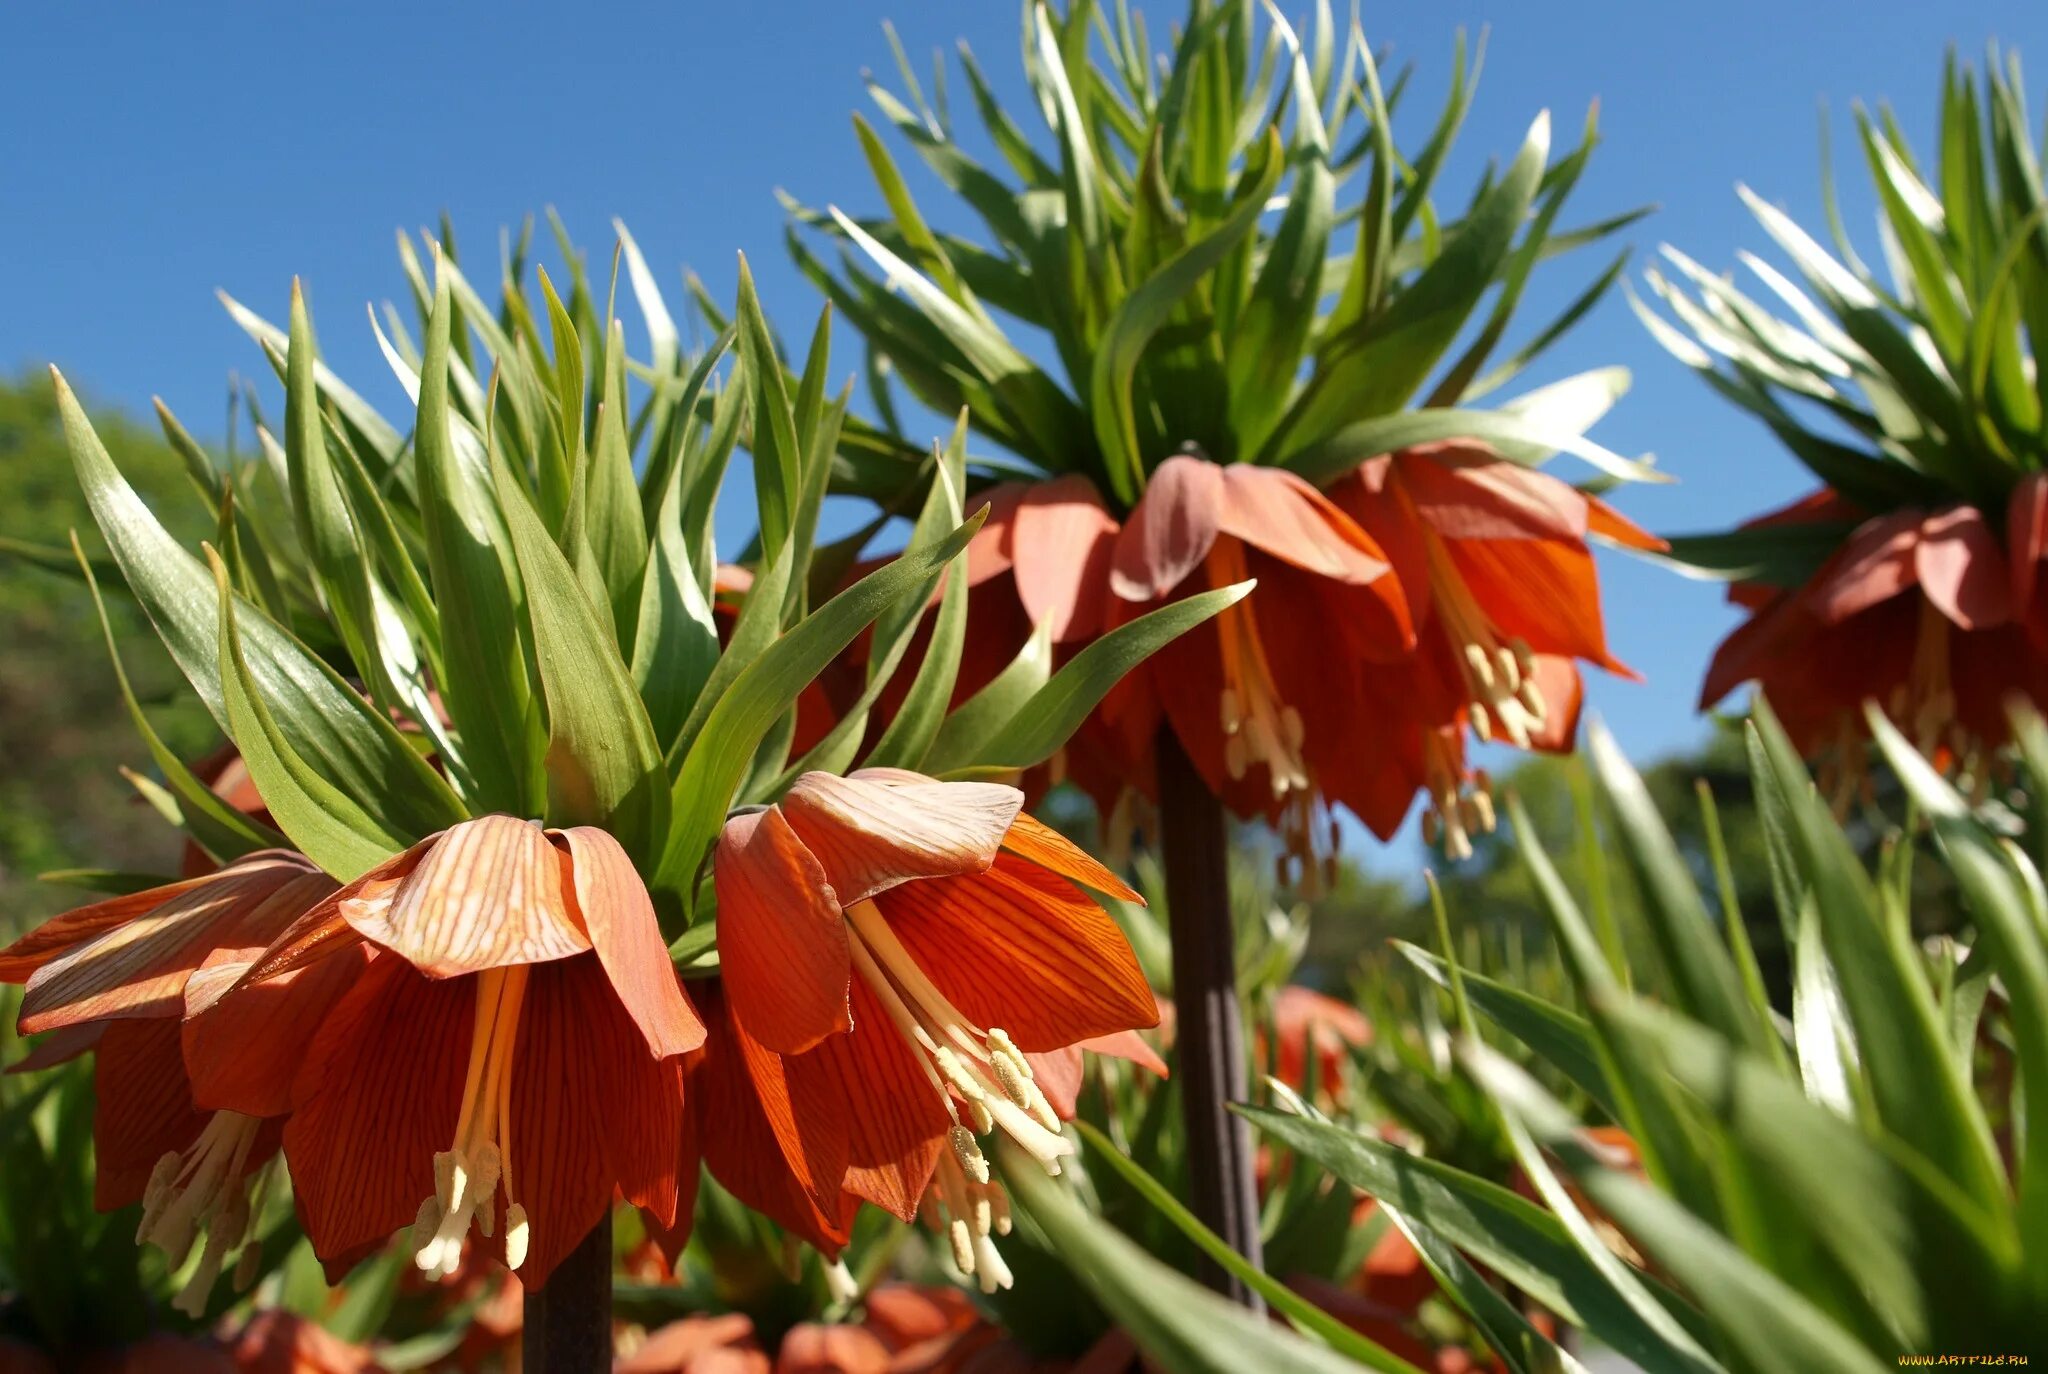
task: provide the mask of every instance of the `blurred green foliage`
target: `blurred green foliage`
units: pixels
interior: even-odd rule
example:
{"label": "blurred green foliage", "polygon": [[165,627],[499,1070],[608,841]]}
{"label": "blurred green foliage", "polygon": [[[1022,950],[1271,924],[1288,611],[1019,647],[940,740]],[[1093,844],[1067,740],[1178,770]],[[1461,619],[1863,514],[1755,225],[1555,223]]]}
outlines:
{"label": "blurred green foliage", "polygon": [[[43,871],[79,866],[165,872],[174,867],[180,839],[149,810],[117,770],[147,765],[146,753],[125,716],[90,600],[78,576],[39,566],[27,556],[0,559],[0,772],[0,935],[9,935],[78,900],[74,892],[36,880]],[[0,382],[0,534],[15,553],[24,544],[67,553],[74,527],[90,553],[102,549],[72,468],[48,377],[36,374]],[[213,725],[189,694],[134,603],[115,595],[108,605],[129,673],[171,747],[193,758],[218,742]],[[202,533],[201,510],[176,456],[157,435],[117,415],[100,415],[95,423],[146,499],[189,533]]]}

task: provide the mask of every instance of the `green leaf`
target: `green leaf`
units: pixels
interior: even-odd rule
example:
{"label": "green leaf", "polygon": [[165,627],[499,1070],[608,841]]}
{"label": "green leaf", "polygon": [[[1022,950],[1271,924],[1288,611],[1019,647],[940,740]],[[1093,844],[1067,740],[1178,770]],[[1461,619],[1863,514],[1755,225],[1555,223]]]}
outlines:
{"label": "green leaf", "polygon": [[[1610,1117],[1619,1118],[1614,1089],[1588,1021],[1532,993],[1463,969],[1460,976],[1471,1004],[1581,1089]],[[1394,947],[1436,985],[1448,991],[1452,985],[1442,957],[1404,941],[1394,941]]]}
{"label": "green leaf", "polygon": [[1682,575],[1703,580],[1754,582],[1777,588],[1795,588],[1808,581],[1837,550],[1855,526],[1847,522],[1815,522],[1731,531],[1719,534],[1670,536],[1667,553],[1644,552],[1641,557],[1666,564]]}
{"label": "green leaf", "polygon": [[583,478],[585,535],[595,556],[609,597],[606,609],[619,642],[626,645],[636,627],[649,544],[628,440],[623,324],[613,320],[605,360],[604,390],[596,420],[596,436],[585,468],[578,475]]}
{"label": "green leaf", "polygon": [[1001,1155],[1003,1176],[1011,1195],[1088,1292],[1155,1363],[1175,1374],[1338,1374],[1358,1366],[1332,1349],[1312,1344],[1231,1303],[1171,1269],[1091,1215],[1032,1159],[1006,1142]]}
{"label": "green leaf", "polygon": [[1577,434],[1544,426],[1508,411],[1426,407],[1357,421],[1331,432],[1328,437],[1278,460],[1311,482],[1326,483],[1374,457],[1432,441],[1463,438],[1487,442],[1507,459],[1532,466],[1559,452],[1571,453],[1607,475],[1626,481],[1665,483],[1674,480],[1645,462],[1627,459]]}
{"label": "green leaf", "polygon": [[1544,1306],[1599,1337],[1650,1374],[1671,1370],[1695,1371],[1712,1367],[1679,1355],[1611,1286],[1578,1250],[1555,1217],[1506,1188],[1344,1128],[1262,1108],[1238,1107],[1238,1111],[1269,1136],[1322,1165],[1347,1183],[1389,1203],[1467,1253]]}
{"label": "green leaf", "polygon": [[294,846],[340,882],[349,882],[407,845],[408,838],[388,831],[344,793],[325,780],[295,749],[276,721],[244,659],[238,625],[240,618],[225,567],[215,558],[214,573],[218,591],[219,671],[229,731],[266,805]]}
{"label": "green leaf", "polygon": [[292,292],[286,372],[285,442],[292,503],[300,540],[307,552],[325,598],[327,610],[353,663],[368,685],[373,701],[388,710],[400,706],[400,695],[377,644],[376,610],[363,538],[357,532],[328,450],[315,371],[316,358],[311,324],[302,289],[295,278]]}
{"label": "green leaf", "polygon": [[[943,720],[955,686],[968,619],[968,586],[964,552],[945,574],[945,585],[921,664],[898,709],[867,758],[866,767],[920,768]],[[933,487],[919,521],[920,533],[930,524],[929,538],[961,521],[965,473],[965,443],[968,420],[963,411],[947,447],[935,465]],[[877,622],[877,645],[883,644],[882,624]]]}
{"label": "green leaf", "polygon": [[1891,920],[1882,904],[1892,899],[1874,887],[1849,843],[1811,787],[1806,770],[1762,696],[1754,704],[1754,718],[1771,773],[1786,800],[1792,843],[1802,875],[1814,896],[1823,939],[1849,1013],[1878,1118],[1895,1135],[1922,1154],[1980,1206],[1994,1211],[2006,1205],[2006,1187],[1989,1127],[1955,1058],[1949,1053],[1939,1015],[1904,922]]}
{"label": "green leaf", "polygon": [[419,397],[415,448],[426,549],[437,604],[461,611],[442,617],[442,651],[447,676],[439,687],[460,742],[473,805],[477,810],[529,817],[539,814],[544,793],[541,706],[529,678],[519,569],[482,445],[449,411],[448,382],[453,311],[448,275],[437,270]]}
{"label": "green leaf", "polygon": [[1262,173],[1227,220],[1164,263],[1119,305],[1104,329],[1090,379],[1091,413],[1107,470],[1119,498],[1134,502],[1143,486],[1144,464],[1138,437],[1132,382],[1139,359],[1155,334],[1230,251],[1254,229],[1284,167],[1277,132],[1271,131],[1255,158],[1263,163]]}
{"label": "green leaf", "polygon": [[184,762],[164,743],[143,712],[128,679],[95,574],[73,532],[72,545],[94,604],[120,693],[131,720],[179,807],[180,820],[196,842],[218,862],[223,863],[260,849],[289,847],[286,839],[275,830],[231,806],[191,772]]}
{"label": "green leaf", "polygon": [[[1589,731],[1588,749],[1596,777],[1616,824],[1621,850],[1644,898],[1643,916],[1673,983],[1676,1007],[1724,1034],[1733,1043],[1758,1053],[1781,1052],[1772,1031],[1745,999],[1738,972],[1705,907],[1691,873],[1642,782],[1604,726],[1596,721]],[[1730,913],[1727,919],[1740,920],[1739,913]]]}
{"label": "green leaf", "polygon": [[1348,424],[1384,416],[1405,404],[1456,337],[1483,293],[1493,284],[1541,184],[1550,142],[1548,115],[1539,115],[1508,172],[1487,191],[1441,254],[1384,309],[1325,341],[1318,357],[1315,374],[1261,451],[1261,461],[1295,464],[1289,455],[1330,438]]}
{"label": "green leaf", "polygon": [[[290,731],[294,750],[331,785],[376,816],[379,830],[415,837],[447,827],[466,814],[447,784],[405,740],[395,726],[287,632],[251,608],[245,608],[241,645],[255,693]],[[208,570],[164,530],[111,460],[67,384],[53,372],[66,437],[87,500],[127,583],[202,701],[225,729],[229,724],[219,648],[221,630],[217,589]]]}
{"label": "green leaf", "polygon": [[1833,1374],[1873,1374],[1888,1367],[1779,1279],[1670,1198],[1624,1172],[1604,1165],[1593,1149],[1580,1141],[1568,1116],[1531,1079],[1497,1056],[1485,1055],[1478,1061],[1484,1082],[1515,1120],[1526,1121],[1544,1145],[1564,1160],[1594,1203],[1691,1292],[1716,1321],[1716,1328],[1748,1369],[1764,1374],[1803,1374],[1807,1371],[1829,1371]]}
{"label": "green leaf", "polygon": [[1218,1266],[1248,1285],[1305,1334],[1318,1338],[1332,1349],[1371,1368],[1404,1374],[1417,1368],[1329,1315],[1247,1261],[1191,1213],[1186,1206],[1097,1128],[1084,1120],[1074,1124],[1089,1149],[1088,1162],[1108,1165]]}
{"label": "green leaf", "polygon": [[1241,600],[1256,584],[1250,580],[1182,598],[1097,638],[1077,653],[991,738],[973,751],[972,765],[1018,771],[1035,766],[1058,750],[1111,690],[1131,670],[1174,639]]}
{"label": "green leaf", "polygon": [[686,904],[695,902],[695,873],[725,820],[726,811],[762,740],[810,681],[870,623],[905,596],[915,596],[963,549],[985,520],[986,506],[945,539],[925,549],[908,552],[857,582],[769,645],[720,695],[684,758],[672,791],[674,821],[656,872],[656,883],[681,894]]}
{"label": "green leaf", "polygon": [[651,861],[666,835],[669,808],[664,761],[632,674],[621,659],[604,617],[610,609],[593,605],[501,455],[494,455],[494,472],[513,551],[517,557],[546,708],[549,738],[546,756],[547,818],[558,825],[597,825],[611,832],[638,862]]}
{"label": "green leaf", "polygon": [[[1864,710],[1876,741],[1909,795],[1932,820],[1944,855],[1991,955],[2003,987],[2020,1074],[2028,1084],[2048,1085],[2048,950],[2015,858],[1972,813],[1968,803],[1871,703]],[[2048,1245],[2048,1195],[2048,1091],[2030,1091],[2018,1105],[2023,1152],[2016,1169],[2019,1233]],[[2048,1276],[2036,1268],[2036,1296],[2048,1300]]]}
{"label": "green leaf", "polygon": [[921,766],[924,772],[941,774],[969,766],[981,743],[998,733],[1051,677],[1053,658],[1050,619],[1042,620],[1015,657],[997,676],[945,718]]}

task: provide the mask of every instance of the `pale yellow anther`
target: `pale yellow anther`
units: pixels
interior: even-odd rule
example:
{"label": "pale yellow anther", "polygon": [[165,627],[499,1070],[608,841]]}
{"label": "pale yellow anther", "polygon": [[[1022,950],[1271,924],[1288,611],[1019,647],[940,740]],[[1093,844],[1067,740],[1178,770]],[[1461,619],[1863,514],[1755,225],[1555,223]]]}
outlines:
{"label": "pale yellow anther", "polygon": [[965,1127],[954,1125],[949,1132],[949,1140],[955,1159],[965,1174],[978,1183],[987,1183],[989,1179],[989,1166],[974,1137]]}
{"label": "pale yellow anther", "polygon": [[517,1270],[524,1263],[528,1250],[530,1231],[526,1211],[521,1204],[514,1203],[507,1208],[505,1243],[507,1267]]}
{"label": "pale yellow anther", "polygon": [[516,1261],[509,1219],[515,1212],[523,1221],[524,1213],[513,1200],[504,1142],[509,1138],[511,1083],[521,1010],[530,972],[523,966],[488,970],[477,975],[474,1024],[455,1142],[433,1158],[434,1194],[422,1203],[409,1236],[416,1266],[431,1278],[445,1278],[460,1265],[465,1239],[473,1223],[487,1239],[494,1232],[497,1200],[502,1193],[508,1205],[507,1262],[516,1270],[527,1249],[523,1231],[518,1240]]}

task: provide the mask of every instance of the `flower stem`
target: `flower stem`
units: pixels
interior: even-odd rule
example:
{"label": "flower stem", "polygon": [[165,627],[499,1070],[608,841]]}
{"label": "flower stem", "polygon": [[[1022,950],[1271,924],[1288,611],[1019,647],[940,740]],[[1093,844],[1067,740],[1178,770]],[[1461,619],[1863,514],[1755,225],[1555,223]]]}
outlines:
{"label": "flower stem", "polygon": [[[1251,1140],[1246,1121],[1227,1110],[1230,1102],[1248,1100],[1247,1063],[1235,979],[1235,942],[1230,903],[1228,834],[1223,807],[1187,756],[1170,724],[1160,730],[1156,752],[1160,798],[1160,837],[1168,901],[1176,1014],[1177,1078],[1182,1096],[1193,1210],[1202,1221],[1255,1266],[1263,1263]],[[1197,1272],[1206,1284],[1254,1310],[1264,1311],[1263,1299],[1206,1257]]]}
{"label": "flower stem", "polygon": [[551,1274],[543,1290],[527,1289],[524,1300],[523,1363],[524,1374],[605,1374],[613,1364],[612,1315],[612,1222],[609,1210],[595,1228]]}

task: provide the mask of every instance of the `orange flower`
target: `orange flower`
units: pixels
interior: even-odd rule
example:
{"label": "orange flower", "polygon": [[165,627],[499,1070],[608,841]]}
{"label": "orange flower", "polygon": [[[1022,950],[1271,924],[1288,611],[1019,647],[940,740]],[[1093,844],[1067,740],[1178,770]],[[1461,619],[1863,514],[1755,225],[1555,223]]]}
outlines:
{"label": "orange flower", "polygon": [[613,1374],[769,1374],[770,1361],[756,1340],[752,1320],[739,1312],[714,1316],[693,1315],[662,1326],[614,1362]]}
{"label": "orange flower", "polygon": [[1860,521],[1815,575],[1793,589],[1736,582],[1729,597],[1752,614],[1719,645],[1702,689],[1701,707],[1710,707],[1747,680],[1758,683],[1801,752],[1817,756],[1832,745],[1837,751],[1825,781],[1838,805],[1847,804],[1862,778],[1863,701],[1876,700],[1927,756],[1944,766],[1996,749],[2009,738],[2007,698],[2048,699],[2048,663],[2041,628],[2048,601],[2036,595],[2044,551],[2048,551],[2048,477],[2027,477],[2012,496],[2005,542],[1977,507],[1907,508],[1865,519],[1862,512],[1830,492],[1815,493],[1744,528]]}
{"label": "orange flower", "polygon": [[681,1113],[681,1055],[702,1043],[703,1027],[679,987],[645,889],[617,841],[595,828],[552,830],[506,816],[484,816],[430,837],[361,876],[305,916],[246,967],[224,967],[192,995],[185,1052],[201,1102],[263,1115],[289,1111],[283,1142],[304,1227],[332,1279],[410,1222],[417,1263],[432,1275],[453,1272],[473,1222],[531,1288],[540,1286],[621,1193],[666,1223],[675,1220]]}
{"label": "orange flower", "polygon": [[1636,675],[1607,651],[1590,537],[1641,550],[1666,547],[1602,503],[1555,477],[1509,461],[1480,444],[1439,442],[1372,459],[1334,486],[1331,497],[1379,543],[1395,566],[1417,634],[1416,652],[1403,670],[1367,683],[1367,696],[1390,741],[1389,750],[1347,776],[1345,796],[1366,825],[1384,839],[1398,828],[1418,788],[1426,791],[1432,811],[1426,826],[1454,858],[1469,854],[1471,832],[1493,829],[1487,779],[1466,767],[1466,733],[1532,750],[1568,750],[1575,734],[1582,692],[1577,663],[1582,660],[1627,678]]}
{"label": "orange flower", "polygon": [[188,986],[221,965],[253,957],[300,916],[335,891],[335,883],[299,854],[263,850],[209,874],[83,907],[48,922],[0,952],[0,982],[27,982],[18,1023],[23,1034],[52,1033],[18,1068],[44,1067],[95,1049],[95,1206],[104,1211],[144,1203],[139,1239],[160,1245],[176,1269],[203,1231],[202,1258],[176,1303],[197,1316],[228,1258],[242,1247],[280,1134],[270,1112],[211,1111],[196,1100],[182,1057],[179,1021],[185,1012]]}
{"label": "orange flower", "polygon": [[1182,454],[1160,464],[1116,540],[1109,578],[1113,619],[1126,620],[1158,603],[1255,577],[1260,585],[1251,597],[1184,635],[1139,668],[1104,704],[1104,715],[1120,730],[1127,751],[1149,778],[1151,745],[1161,720],[1168,722],[1207,784],[1240,816],[1262,815],[1279,822],[1291,852],[1306,864],[1331,823],[1319,811],[1336,802],[1360,810],[1359,779],[1380,747],[1378,723],[1358,710],[1365,681],[1405,655],[1415,641],[1408,608],[1383,549],[1353,519],[1312,486],[1285,469],[1232,464]]}
{"label": "orange flower", "polygon": [[[1337,1099],[1351,1048],[1371,1044],[1372,1026],[1356,1008],[1308,988],[1289,983],[1274,995],[1271,1018],[1276,1077],[1298,1090],[1307,1090],[1309,1056],[1315,1057],[1318,1091]],[[1259,1051],[1262,1060],[1268,1052],[1262,1042]]]}
{"label": "orange flower", "polygon": [[[806,773],[778,804],[728,821],[715,854],[725,1038],[715,1033],[692,1077],[712,1077],[721,1101],[751,1096],[760,1108],[740,1115],[775,1139],[783,1162],[726,1160],[756,1176],[733,1192],[835,1254],[850,1216],[848,1194],[910,1219],[934,1179],[959,1268],[994,1284],[1008,1277],[988,1240],[995,1198],[977,1137],[999,1128],[1053,1173],[1072,1150],[1046,1085],[1059,1083],[1082,1042],[1157,1022],[1157,1005],[1119,928],[1078,884],[1139,900],[1113,873],[1025,814],[1018,790],[992,784],[939,782],[898,770],[871,770],[846,778]],[[731,1186],[714,1155],[726,1131],[706,1129],[706,1162]],[[777,1208],[757,1199],[774,1189],[800,1194],[802,1205]]]}
{"label": "orange flower", "polygon": [[236,1369],[243,1374],[375,1374],[381,1368],[371,1350],[338,1337],[316,1323],[275,1307],[258,1312],[242,1329],[225,1342]]}

